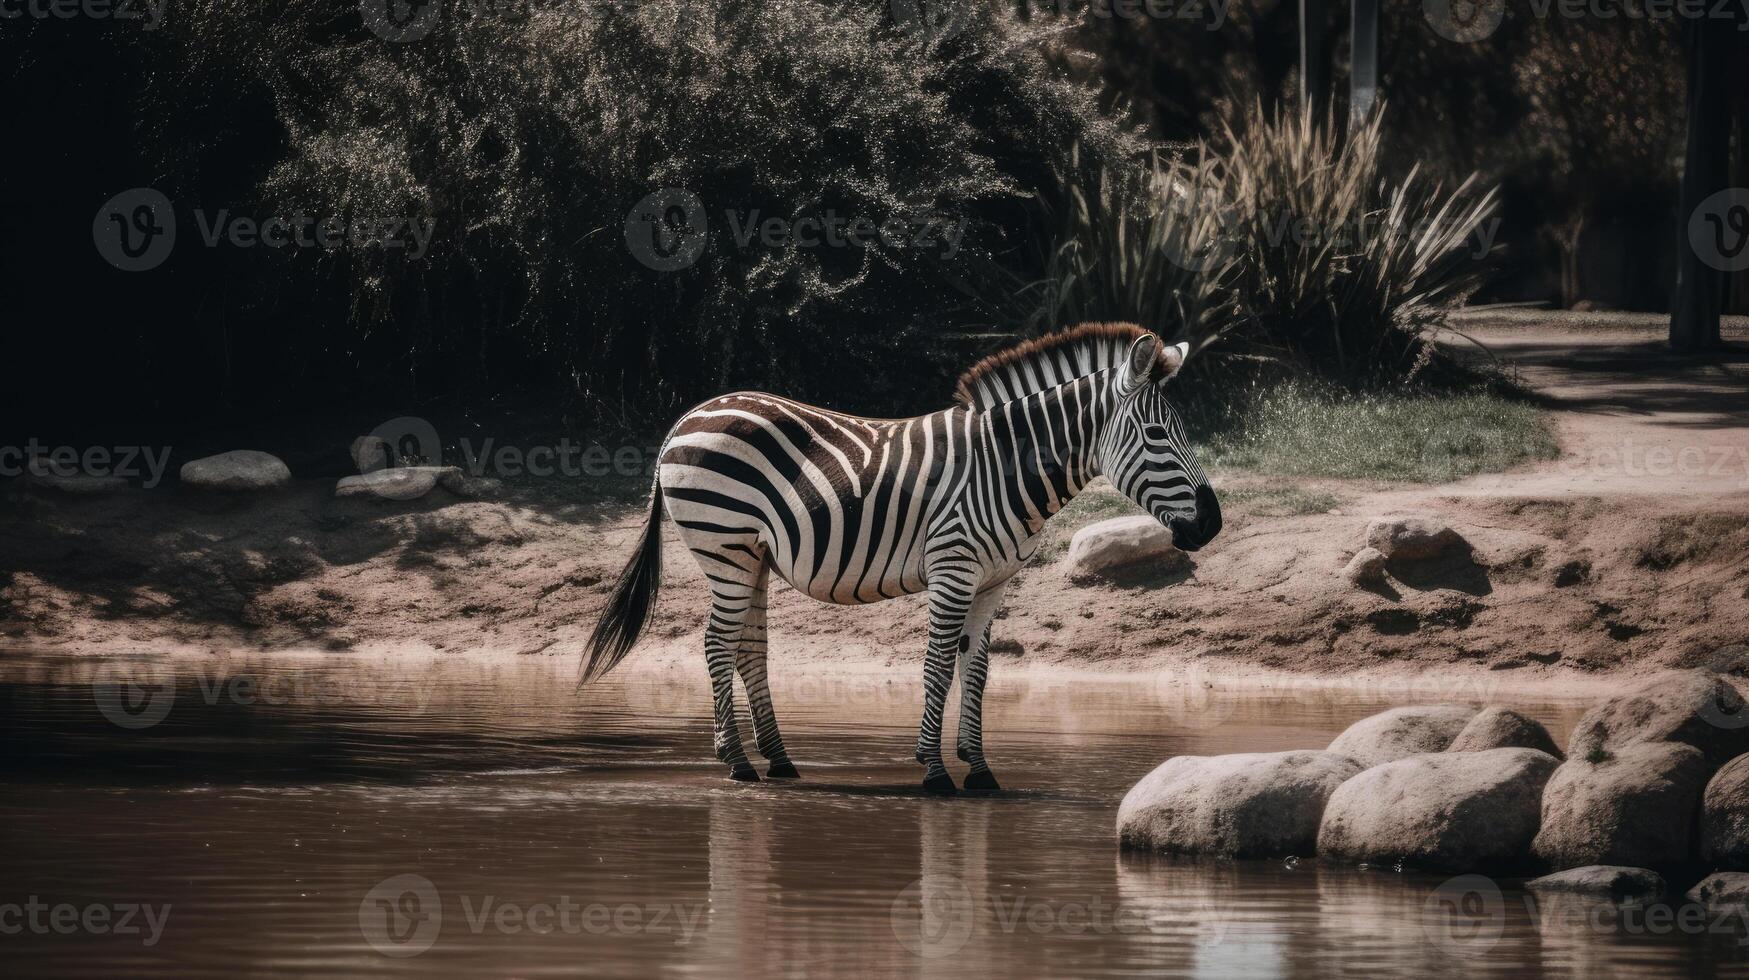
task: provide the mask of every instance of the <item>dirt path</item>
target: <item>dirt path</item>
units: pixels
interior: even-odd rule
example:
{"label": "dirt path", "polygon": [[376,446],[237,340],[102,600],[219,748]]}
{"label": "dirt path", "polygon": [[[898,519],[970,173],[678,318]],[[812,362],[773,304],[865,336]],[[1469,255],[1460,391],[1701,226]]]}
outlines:
{"label": "dirt path", "polygon": [[[1499,315],[1463,325],[1508,358],[1551,401],[1569,456],[1554,463],[1438,487],[1303,481],[1335,492],[1344,503],[1334,512],[1281,517],[1264,499],[1232,493],[1226,532],[1185,571],[1090,588],[1071,582],[1055,547],[1015,578],[995,629],[995,670],[1110,672],[1177,678],[1288,675],[1346,684],[1393,676],[1456,684],[1469,700],[1475,679],[1520,685],[1667,663],[1749,671],[1749,472],[1712,465],[1749,450],[1749,356],[1740,352],[1709,368],[1659,354],[1651,321],[1526,326]],[[332,480],[308,479],[272,496],[237,501],[166,489],[78,499],[0,487],[9,505],[0,516],[0,646],[107,652],[240,649],[467,652],[577,657],[642,519],[641,508],[580,503],[576,487],[514,486],[507,502],[462,501],[439,492],[413,503],[334,499]],[[771,628],[774,669],[811,664],[832,675],[918,669],[926,624],[919,598],[849,608],[823,606],[782,587],[774,591]],[[669,528],[661,603],[631,668],[695,672],[707,592]],[[1340,574],[1374,517],[1417,514],[1448,523],[1471,549],[1436,562],[1393,566],[1384,584],[1361,589]],[[1215,484],[1230,491],[1258,478],[1216,471]],[[1682,470],[1698,453],[1707,460],[1700,473]],[[1671,473],[1647,472],[1667,459]]]}

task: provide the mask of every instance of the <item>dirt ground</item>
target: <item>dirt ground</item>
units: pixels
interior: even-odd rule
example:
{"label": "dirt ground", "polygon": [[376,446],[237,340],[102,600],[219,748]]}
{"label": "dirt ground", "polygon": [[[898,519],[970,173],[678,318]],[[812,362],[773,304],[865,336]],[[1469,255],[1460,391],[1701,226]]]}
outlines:
{"label": "dirt ground", "polygon": [[[1730,324],[1735,349],[1702,363],[1662,352],[1656,318],[1487,312],[1465,314],[1454,325],[1488,346],[1549,402],[1563,443],[1563,459],[1440,486],[1293,480],[1292,489],[1325,491],[1341,502],[1327,513],[1282,517],[1272,495],[1284,482],[1255,474],[1214,472],[1215,486],[1228,495],[1226,531],[1182,573],[1095,587],[1070,583],[1059,547],[1050,547],[1014,581],[994,632],[998,665],[1095,672],[1193,668],[1217,676],[1287,673],[1331,677],[1454,671],[1543,683],[1666,664],[1749,672],[1749,355],[1749,323]],[[512,487],[503,502],[466,501],[439,490],[421,501],[334,500],[331,477],[259,497],[221,498],[167,487],[80,498],[8,485],[0,525],[0,647],[109,653],[248,649],[479,652],[576,658],[643,517],[641,506],[585,502],[532,485]],[[920,598],[849,608],[823,606],[778,585],[771,616],[773,663],[859,669],[919,669],[925,626]],[[1385,585],[1363,590],[1340,575],[1374,517],[1433,516],[1458,530],[1472,547],[1466,556],[1392,569]],[[631,667],[697,671],[706,590],[669,528],[661,604]]]}

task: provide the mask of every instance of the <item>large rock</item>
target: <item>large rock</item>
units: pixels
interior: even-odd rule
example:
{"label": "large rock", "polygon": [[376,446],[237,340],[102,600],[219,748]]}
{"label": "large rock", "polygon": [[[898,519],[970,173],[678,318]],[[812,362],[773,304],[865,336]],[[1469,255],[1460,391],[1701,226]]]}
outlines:
{"label": "large rock", "polygon": [[457,471],[458,467],[418,466],[407,466],[375,470],[364,474],[341,478],[336,487],[336,497],[371,497],[399,501],[416,499],[424,496],[452,471]]}
{"label": "large rock", "polygon": [[180,468],[180,477],[182,484],[200,489],[233,492],[266,490],[281,487],[290,482],[291,474],[287,465],[278,458],[268,453],[254,450],[235,450],[189,461]]}
{"label": "large rock", "polygon": [[1312,854],[1326,799],[1337,787],[1361,771],[1359,765],[1346,757],[1313,750],[1207,757],[1180,756],[1167,761],[1139,781],[1122,800],[1116,825],[1122,846],[1169,853],[1259,857]]}
{"label": "large rock", "polygon": [[1712,778],[1704,791],[1700,827],[1700,845],[1702,858],[1712,867],[1733,870],[1749,870],[1749,754],[1733,760],[1720,769]]}
{"label": "large rock", "polygon": [[1151,516],[1139,515],[1101,521],[1082,528],[1073,535],[1067,557],[1069,575],[1078,579],[1102,577],[1119,570],[1128,570],[1146,566],[1155,570],[1168,571],[1189,567],[1189,558],[1173,545],[1170,531]]}
{"label": "large rock", "polygon": [[1408,517],[1374,519],[1366,529],[1365,545],[1377,550],[1387,559],[1413,561],[1435,558],[1465,549],[1468,545],[1458,533],[1443,523],[1429,518]]}
{"label": "large rock", "polygon": [[1709,909],[1737,911],[1749,908],[1749,873],[1733,872],[1713,873],[1693,887],[1686,896],[1689,900]]}
{"label": "large rock", "polygon": [[1606,897],[1616,901],[1657,898],[1665,892],[1666,884],[1662,876],[1648,869],[1629,867],[1594,865],[1570,869],[1530,880],[1524,887],[1533,891]]}
{"label": "large rock", "polygon": [[1398,707],[1357,721],[1330,743],[1328,751],[1349,756],[1368,768],[1411,756],[1444,751],[1477,713],[1475,709],[1456,705]]}
{"label": "large rock", "polygon": [[1710,768],[1701,752],[1688,744],[1632,744],[1600,760],[1576,756],[1561,765],[1547,784],[1542,801],[1542,826],[1531,849],[1538,859],[1557,869],[1599,864],[1659,868],[1685,865],[1694,857],[1693,827]]}
{"label": "large rock", "polygon": [[1577,760],[1637,744],[1672,742],[1690,745],[1702,751],[1713,768],[1749,751],[1749,714],[1737,689],[1723,679],[1699,670],[1660,673],[1625,693],[1604,700],[1581,717],[1569,740],[1567,756]]}
{"label": "large rock", "polygon": [[1532,749],[1504,748],[1472,753],[1439,753],[1413,756],[1365,770],[1339,787],[1330,797],[1317,838],[1319,856],[1356,861],[1406,862],[1423,867],[1460,871],[1513,867],[1524,862],[1538,825],[1539,806],[1544,785],[1559,764],[1553,756]]}
{"label": "large rock", "polygon": [[1553,739],[1542,725],[1529,717],[1507,708],[1492,706],[1483,709],[1473,716],[1447,748],[1447,752],[1470,752],[1512,747],[1537,749],[1557,758],[1562,756]]}

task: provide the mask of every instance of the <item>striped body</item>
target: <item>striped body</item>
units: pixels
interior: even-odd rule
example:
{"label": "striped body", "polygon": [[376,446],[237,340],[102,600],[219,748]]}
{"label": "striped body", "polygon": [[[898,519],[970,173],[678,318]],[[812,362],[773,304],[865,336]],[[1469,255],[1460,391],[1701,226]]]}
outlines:
{"label": "striped body", "polygon": [[764,393],[742,392],[709,400],[682,416],[663,443],[646,531],[591,639],[586,679],[613,667],[636,640],[660,580],[660,521],[665,511],[711,584],[712,608],[705,630],[705,653],[713,687],[716,751],[737,779],[757,778],[741,746],[732,681],[738,673],[748,696],[758,748],[772,762],[771,776],[796,776],[781,741],[766,679],[766,616],[770,573],[822,603],[858,604],[918,593],[929,594],[929,636],[917,757],[932,792],[954,790],[940,756],[941,719],[957,666],[963,689],[958,755],[972,764],[966,787],[996,789],[982,753],[981,701],[987,670],[990,627],[1007,581],[1032,557],[1045,522],[1099,474],[1170,529],[1179,547],[1194,551],[1219,532],[1219,508],[1164,392],[1186,353],[1131,325],[1082,327],[996,355],[967,372],[954,408],[910,419],[871,419],[833,412]]}

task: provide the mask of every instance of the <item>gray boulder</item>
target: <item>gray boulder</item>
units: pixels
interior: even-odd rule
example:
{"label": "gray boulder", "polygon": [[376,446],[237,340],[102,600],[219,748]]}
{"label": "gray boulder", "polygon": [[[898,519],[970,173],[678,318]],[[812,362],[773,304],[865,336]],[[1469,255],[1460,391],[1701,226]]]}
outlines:
{"label": "gray boulder", "polygon": [[389,467],[395,460],[390,459],[390,450],[388,442],[378,435],[364,435],[355,438],[351,444],[349,452],[355,468],[362,474]]}
{"label": "gray boulder", "polygon": [[1114,571],[1144,566],[1157,570],[1170,571],[1189,567],[1190,559],[1173,545],[1170,531],[1150,516],[1138,515],[1101,521],[1082,528],[1073,535],[1067,557],[1069,575],[1076,579],[1091,579],[1108,576]]}
{"label": "gray boulder", "polygon": [[1536,832],[1543,786],[1560,763],[1549,754],[1526,748],[1503,748],[1477,752],[1416,755],[1368,769],[1343,784],[1330,797],[1317,838],[1319,856],[1355,861],[1404,861],[1422,867],[1461,871],[1512,867],[1523,863]]}
{"label": "gray boulder", "polygon": [[1741,910],[1749,907],[1749,873],[1733,872],[1719,872],[1708,876],[1691,889],[1685,896],[1691,901],[1704,907],[1717,910]]}
{"label": "gray boulder", "polygon": [[1720,769],[1708,783],[1703,796],[1700,827],[1701,854],[1706,863],[1714,867],[1732,870],[1749,870],[1749,754],[1732,760]]}
{"label": "gray boulder", "polygon": [[1375,585],[1384,579],[1386,568],[1386,557],[1378,549],[1371,547],[1364,547],[1356,553],[1343,570],[1343,576],[1352,583],[1363,586]]}
{"label": "gray boulder", "polygon": [[235,450],[189,461],[180,468],[180,477],[182,484],[199,489],[229,492],[261,491],[281,487],[289,483],[291,476],[288,466],[278,458],[268,453],[254,450]]}
{"label": "gray boulder", "polygon": [[1667,887],[1663,877],[1650,869],[1616,866],[1593,865],[1575,868],[1533,879],[1524,885],[1531,891],[1606,897],[1616,901],[1635,899],[1653,899],[1662,895]]}
{"label": "gray boulder", "polygon": [[1544,791],[1541,813],[1542,825],[1531,848],[1536,857],[1554,869],[1600,864],[1663,868],[1685,864],[1694,856],[1693,825],[1710,769],[1700,751],[1686,744],[1633,744],[1601,759],[1573,756],[1556,770]]}
{"label": "gray boulder", "polygon": [[1434,705],[1396,708],[1356,721],[1329,744],[1328,751],[1348,756],[1368,768],[1414,755],[1442,752],[1450,745],[1477,712],[1472,708],[1454,705]]}
{"label": "gray boulder", "polygon": [[1544,752],[1559,759],[1563,756],[1544,726],[1529,717],[1507,708],[1492,706],[1483,709],[1473,716],[1445,751],[1452,752],[1470,752],[1509,747],[1531,748]]}
{"label": "gray boulder", "polygon": [[375,470],[364,474],[341,478],[336,487],[336,497],[370,497],[398,501],[417,499],[426,495],[451,471],[458,471],[457,467],[409,466]]}
{"label": "gray boulder", "polygon": [[1713,768],[1749,751],[1749,711],[1744,710],[1744,699],[1734,687],[1718,676],[1699,671],[1677,671],[1658,674],[1625,693],[1604,700],[1581,717],[1569,740],[1567,755],[1575,760],[1633,745],[1668,742],[1691,745],[1700,750]]}
{"label": "gray boulder", "polygon": [[1467,544],[1458,533],[1443,523],[1429,517],[1377,518],[1368,525],[1365,535],[1365,545],[1377,550],[1387,559],[1413,561],[1430,559],[1466,549]]}
{"label": "gray boulder", "polygon": [[1120,805],[1117,821],[1119,841],[1125,847],[1180,854],[1207,854],[1243,857],[1311,856],[1326,800],[1337,787],[1361,771],[1353,760],[1326,752],[1291,751],[1204,757],[1181,756],[1168,760],[1133,786]]}

